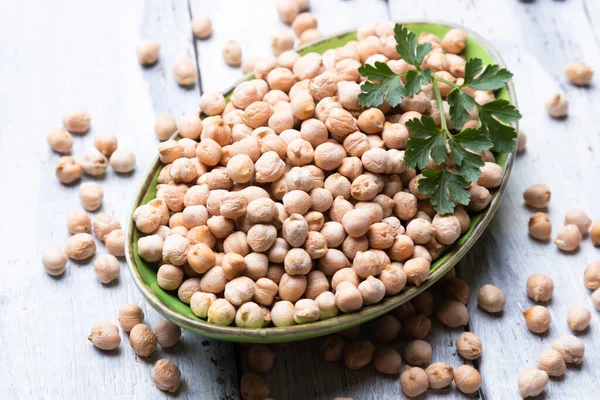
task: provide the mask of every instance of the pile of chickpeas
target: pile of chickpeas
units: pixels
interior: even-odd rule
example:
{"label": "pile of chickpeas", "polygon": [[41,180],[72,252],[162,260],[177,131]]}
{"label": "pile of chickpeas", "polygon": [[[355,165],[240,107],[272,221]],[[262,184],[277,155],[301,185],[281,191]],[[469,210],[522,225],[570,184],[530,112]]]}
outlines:
{"label": "pile of chickpeas", "polygon": [[[457,207],[452,215],[436,215],[427,196],[418,192],[419,172],[404,165],[404,150],[411,133],[404,123],[425,114],[441,121],[431,85],[394,108],[386,104],[376,108],[364,108],[358,102],[362,79],[357,69],[365,63],[386,62],[396,73],[404,72],[412,68],[396,54],[392,21],[360,28],[356,40],[322,54],[285,52],[267,63],[256,64],[253,79],[238,84],[228,102],[221,93],[204,93],[199,102],[204,119],[188,113],[177,125],[181,140],[166,140],[159,145],[160,160],[165,164],[158,179],[156,198],[137,208],[132,216],[138,230],[146,235],[137,242],[140,257],[158,265],[158,283],[163,289],[175,291],[197,316],[215,324],[254,328],[304,324],[359,310],[400,292],[408,284],[418,286],[428,279],[431,263],[469,227],[469,212],[481,212],[490,202],[490,190],[500,185],[503,173],[490,151],[482,152],[485,162],[480,179],[469,188],[472,198],[468,207]],[[466,61],[458,54],[466,45],[466,34],[454,28],[442,39],[430,34],[421,34],[419,42],[430,42],[434,49],[423,63],[442,78],[460,83]],[[493,92],[474,91],[473,95],[481,104],[494,99]],[[476,113],[464,128],[477,124]],[[440,84],[444,99],[451,89]]]}

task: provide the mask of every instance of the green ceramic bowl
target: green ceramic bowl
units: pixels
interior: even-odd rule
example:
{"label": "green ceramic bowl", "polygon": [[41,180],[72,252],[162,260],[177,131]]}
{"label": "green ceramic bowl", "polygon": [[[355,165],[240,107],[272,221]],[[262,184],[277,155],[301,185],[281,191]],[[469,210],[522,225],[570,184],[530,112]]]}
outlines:
{"label": "green ceramic bowl", "polygon": [[[472,218],[469,230],[461,236],[455,244],[446,249],[445,253],[431,265],[431,274],[429,279],[419,287],[408,287],[397,295],[386,298],[378,304],[366,307],[357,312],[342,315],[326,320],[307,324],[288,327],[270,327],[259,329],[252,329],[209,324],[192,313],[188,305],[180,301],[176,292],[166,291],[157,285],[157,264],[146,262],[140,258],[137,249],[137,241],[142,234],[136,229],[132,219],[129,220],[126,242],[126,255],[130,271],[137,286],[151,306],[166,318],[187,330],[212,338],[229,341],[262,343],[285,342],[306,339],[325,335],[340,331],[376,318],[408,301],[431,286],[455,265],[475,243],[490,222],[500,203],[501,198],[506,186],[513,162],[514,154],[501,153],[496,156],[496,161],[505,168],[501,185],[492,195],[492,199],[488,208]],[[465,54],[467,58],[476,57],[480,58],[486,63],[504,64],[499,55],[485,39],[465,28],[444,23],[414,22],[401,22],[417,35],[424,31],[441,37],[450,29],[456,27],[466,32],[469,36]],[[322,39],[296,49],[301,54],[312,52],[322,53],[329,49],[339,47],[356,38],[356,31],[350,31]],[[156,159],[136,196],[133,209],[155,198],[158,175],[164,165]],[[506,99],[516,106],[515,90],[510,84],[497,93],[497,97]],[[233,88],[224,93],[229,96]]]}

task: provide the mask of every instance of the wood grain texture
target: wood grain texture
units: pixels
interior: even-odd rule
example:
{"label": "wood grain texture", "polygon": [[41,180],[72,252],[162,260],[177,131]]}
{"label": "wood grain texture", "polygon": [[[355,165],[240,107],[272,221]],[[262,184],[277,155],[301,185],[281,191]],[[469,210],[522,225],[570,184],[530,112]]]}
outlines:
{"label": "wood grain texture", "polygon": [[[187,332],[180,343],[171,350],[159,349],[149,360],[137,357],[129,345],[127,335],[123,334],[120,350],[106,354],[94,348],[86,339],[92,324],[98,321],[117,322],[117,307],[129,303],[140,303],[147,315],[146,321],[151,327],[162,318],[145,303],[131,279],[123,259],[121,275],[117,283],[105,286],[99,283],[92,269],[92,261],[81,263],[69,262],[66,274],[57,280],[44,273],[40,261],[42,250],[48,246],[64,246],[68,236],[65,224],[68,210],[79,206],[78,185],[64,187],[54,177],[54,166],[59,156],[51,151],[45,141],[46,132],[60,124],[60,115],[76,107],[88,109],[92,117],[92,129],[87,135],[74,138],[73,154],[77,159],[91,144],[96,133],[112,133],[118,137],[120,146],[133,150],[137,157],[136,171],[130,176],[120,177],[110,170],[105,178],[98,180],[105,193],[104,203],[100,211],[113,214],[124,224],[127,219],[138,183],[154,158],[157,142],[153,129],[155,113],[171,112],[174,116],[198,108],[198,89],[184,90],[176,85],[171,74],[172,65],[178,54],[193,55],[187,6],[178,1],[85,2],[67,1],[59,3],[38,2],[29,8],[17,3],[3,3],[0,12],[0,31],[7,40],[1,40],[0,91],[1,114],[0,157],[3,170],[7,171],[0,201],[6,211],[1,232],[0,263],[4,276],[0,284],[0,342],[6,367],[0,374],[0,399],[165,398],[151,381],[150,371],[156,359],[164,357],[173,360],[181,370],[184,378],[180,398],[238,398],[233,347],[228,343],[211,341]],[[151,69],[141,69],[136,60],[135,47],[141,37],[156,39],[162,43],[161,62]],[[98,241],[98,255],[107,252]]]}

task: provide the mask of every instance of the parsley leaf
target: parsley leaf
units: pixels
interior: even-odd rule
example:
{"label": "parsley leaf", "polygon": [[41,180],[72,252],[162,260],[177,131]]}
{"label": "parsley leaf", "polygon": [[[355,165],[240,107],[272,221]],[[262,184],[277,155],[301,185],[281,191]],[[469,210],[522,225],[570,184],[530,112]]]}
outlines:
{"label": "parsley leaf", "polygon": [[406,82],[405,86],[406,90],[406,96],[412,96],[420,91],[422,85],[426,85],[430,82],[431,76],[431,70],[427,69],[429,70],[421,71],[411,70],[407,72],[406,77]]}
{"label": "parsley leaf", "polygon": [[408,63],[418,68],[420,68],[424,58],[432,49],[431,43],[417,44],[417,38],[415,34],[411,32],[405,27],[397,23],[394,28],[395,39],[397,44],[396,49],[401,58]]}
{"label": "parsley leaf", "polygon": [[467,206],[470,200],[470,194],[467,190],[469,184],[462,176],[452,173],[444,167],[439,170],[432,168],[425,169],[422,173],[424,177],[418,181],[418,188],[421,193],[430,195],[430,203],[438,213],[443,214],[453,213],[456,202]]}
{"label": "parsley leaf", "polygon": [[508,101],[501,99],[499,99],[483,105],[478,105],[479,109],[494,116],[502,121],[507,122],[514,122],[521,119],[521,115],[519,111],[512,105]]}
{"label": "parsley leaf", "polygon": [[450,112],[450,119],[455,129],[460,130],[467,121],[469,120],[470,116],[468,112],[474,108],[475,104],[475,100],[467,93],[455,87],[449,94],[447,100],[450,107],[449,114]]}
{"label": "parsley leaf", "polygon": [[[359,96],[359,101],[361,105],[368,107],[376,107],[382,104],[386,100],[391,106],[395,106],[401,103],[404,96],[406,96],[406,91],[400,79],[399,75],[395,73],[384,62],[375,62],[374,66],[366,64],[358,68],[362,76],[367,77],[370,81],[364,83],[361,88],[362,92]],[[381,81],[378,83],[370,82],[372,81]]]}
{"label": "parsley leaf", "polygon": [[447,156],[445,137],[444,133],[437,127],[434,120],[428,116],[423,116],[420,120],[415,118],[406,122],[406,126],[413,134],[409,139],[407,143],[407,149],[405,153],[405,164],[411,168],[425,168],[430,162],[429,157],[431,157],[436,164],[440,164],[444,162]]}
{"label": "parsley leaf", "polygon": [[477,90],[494,90],[502,88],[514,75],[507,70],[502,69],[497,65],[488,65],[482,70],[482,61],[479,59],[471,59],[465,66],[465,73],[463,86],[467,86]]}
{"label": "parsley leaf", "polygon": [[452,157],[456,164],[455,169],[458,174],[463,176],[468,181],[476,181],[479,177],[484,163],[481,156],[475,152],[486,150],[493,146],[493,142],[482,132],[476,129],[470,128],[456,135],[452,136],[449,145]]}
{"label": "parsley leaf", "polygon": [[485,111],[480,109],[479,116],[482,125],[480,130],[485,133],[494,143],[493,150],[500,152],[512,152],[516,145],[516,141],[517,133],[515,129],[496,120],[492,115]]}
{"label": "parsley leaf", "polygon": [[457,134],[452,136],[451,141],[458,143],[467,148],[473,151],[477,152],[487,150],[493,146],[493,143],[484,133],[477,129],[469,128]]}

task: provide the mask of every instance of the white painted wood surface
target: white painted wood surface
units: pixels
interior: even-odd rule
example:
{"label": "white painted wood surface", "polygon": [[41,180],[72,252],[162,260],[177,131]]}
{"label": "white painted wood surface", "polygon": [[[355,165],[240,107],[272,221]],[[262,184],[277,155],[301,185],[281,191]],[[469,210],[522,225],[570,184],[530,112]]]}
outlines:
{"label": "white painted wood surface", "polygon": [[[88,109],[92,116],[92,132],[75,138],[74,155],[80,155],[92,142],[94,133],[116,133],[122,146],[135,150],[138,159],[136,173],[122,178],[111,172],[100,182],[106,194],[102,212],[112,213],[125,222],[138,182],[154,157],[156,142],[153,132],[154,117],[165,112],[177,116],[197,109],[199,91],[224,90],[242,75],[240,71],[223,65],[220,48],[231,38],[241,43],[245,57],[269,55],[271,35],[290,28],[279,21],[273,3],[265,0],[163,1],[46,2],[39,0],[27,3],[3,1],[0,5],[0,164],[4,179],[0,207],[4,212],[0,234],[0,346],[5,367],[0,369],[0,398],[165,398],[150,381],[151,362],[162,356],[175,360],[184,376],[180,398],[238,398],[238,378],[245,369],[239,361],[240,346],[209,340],[187,333],[177,347],[146,360],[135,356],[123,335],[120,350],[108,356],[94,349],[85,339],[92,323],[99,320],[116,321],[118,305],[143,301],[124,267],[118,283],[106,287],[97,282],[90,263],[70,264],[64,277],[55,280],[43,273],[39,260],[44,247],[63,244],[69,236],[64,225],[69,208],[78,206],[77,186],[62,187],[52,176],[57,156],[45,144],[46,131],[60,124],[60,114],[79,106]],[[486,282],[502,287],[509,299],[502,317],[491,317],[477,308],[472,295],[470,328],[484,340],[484,355],[478,365],[484,380],[481,396],[487,399],[517,399],[516,381],[521,369],[534,364],[538,354],[560,335],[568,332],[565,313],[574,303],[594,308],[581,279],[585,266],[600,255],[588,239],[576,255],[561,254],[553,244],[538,244],[527,237],[526,225],[531,212],[522,205],[521,192],[532,183],[544,182],[554,191],[549,213],[557,232],[567,208],[578,206],[590,211],[594,219],[600,219],[597,211],[600,135],[593,118],[600,108],[598,83],[586,90],[568,85],[562,72],[567,61],[583,58],[600,74],[600,2],[596,0],[541,1],[529,4],[500,0],[424,0],[408,3],[404,0],[313,0],[312,13],[319,19],[319,29],[325,36],[363,23],[390,18],[445,20],[466,25],[491,40],[513,72],[529,146],[525,155],[517,159],[504,201],[492,225],[461,264],[458,273],[470,283],[473,293]],[[396,378],[383,377],[370,368],[350,373],[341,365],[324,364],[317,355],[319,340],[279,345],[275,369],[266,375],[273,397],[280,399],[351,397],[359,400],[402,397]],[[593,398],[600,390],[600,341],[598,313],[593,311],[592,326],[581,335],[586,344],[586,360],[581,368],[569,368],[565,378],[550,380],[545,399]],[[540,337],[527,331],[520,312],[532,304],[524,293],[524,282],[529,274],[541,271],[555,278],[555,295],[549,306],[554,320],[549,333]],[[197,53],[202,84],[186,91],[175,84],[170,70],[179,55],[194,58]],[[453,345],[458,332],[436,327],[429,338],[434,348],[433,360],[461,365]],[[141,69],[135,59],[135,44],[145,37],[161,42],[161,58],[157,67]],[[566,93],[572,110],[567,120],[551,120],[544,111],[543,99],[556,89]],[[190,28],[190,14],[207,14],[213,19],[214,35],[207,41],[193,41]],[[428,393],[428,398],[463,398],[454,388],[448,393]],[[153,326],[161,317],[144,304],[148,323]]]}

